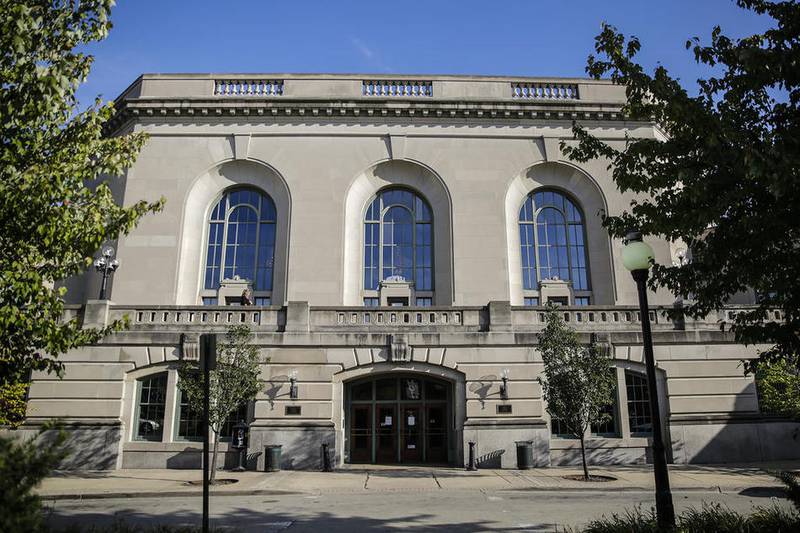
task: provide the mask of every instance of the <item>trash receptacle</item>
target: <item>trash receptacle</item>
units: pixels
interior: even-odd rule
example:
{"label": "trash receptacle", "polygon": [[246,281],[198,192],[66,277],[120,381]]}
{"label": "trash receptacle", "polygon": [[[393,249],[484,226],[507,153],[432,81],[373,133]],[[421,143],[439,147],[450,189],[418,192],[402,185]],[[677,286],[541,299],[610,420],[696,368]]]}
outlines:
{"label": "trash receptacle", "polygon": [[533,469],[533,450],[532,441],[516,441],[517,461],[517,468],[521,470]]}
{"label": "trash receptacle", "polygon": [[267,445],[265,448],[265,472],[276,472],[281,470],[281,453],[282,445]]}

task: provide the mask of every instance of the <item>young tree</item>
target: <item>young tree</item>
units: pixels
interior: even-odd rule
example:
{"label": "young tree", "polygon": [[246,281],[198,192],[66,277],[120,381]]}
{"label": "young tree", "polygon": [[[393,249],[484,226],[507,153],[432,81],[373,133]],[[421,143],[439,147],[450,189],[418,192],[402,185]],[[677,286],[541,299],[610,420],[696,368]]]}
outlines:
{"label": "young tree", "polygon": [[546,313],[546,327],[538,336],[539,348],[544,364],[544,379],[540,379],[544,399],[547,406],[547,412],[580,441],[584,480],[589,481],[585,450],[585,434],[593,424],[599,424],[608,420],[609,414],[603,410],[612,403],[616,382],[615,376],[611,371],[610,356],[593,343],[588,346],[580,345],[576,332],[566,325],[555,306],[549,306]]}
{"label": "young tree", "polygon": [[[109,181],[131,165],[146,139],[142,134],[106,137],[102,129],[114,112],[111,104],[101,105],[99,98],[90,109],[79,112],[75,91],[87,77],[93,58],[75,49],[106,37],[111,25],[108,19],[112,0],[0,0],[0,165],[0,390],[14,398],[17,383],[24,383],[31,370],[62,371],[57,356],[78,346],[95,342],[125,324],[118,321],[103,329],[82,329],[76,320],[62,322],[65,290],[57,282],[81,273],[92,263],[92,256],[102,243],[128,233],[145,213],[159,210],[161,202],[138,202],[124,208],[114,200]],[[17,402],[2,402],[3,409]],[[4,413],[4,418],[13,418],[15,413]]]}
{"label": "young tree", "polygon": [[[210,371],[209,394],[209,427],[213,433],[213,449],[211,467],[211,483],[215,477],[220,433],[226,420],[243,403],[254,399],[260,388],[259,376],[261,359],[257,348],[251,344],[253,335],[247,325],[231,326],[226,333],[225,342],[218,345],[216,370]],[[188,404],[190,409],[197,413],[203,413],[203,390],[204,378],[197,362],[182,361],[178,369],[178,385]]]}
{"label": "young tree", "polygon": [[[39,438],[22,440],[8,435],[0,435],[0,510],[0,531],[11,532],[37,532],[50,531],[45,526],[42,510],[41,499],[34,491],[37,486],[67,454],[65,446],[66,434],[64,430],[46,424],[39,433]],[[59,429],[49,438],[42,438],[47,431],[53,429]]]}
{"label": "young tree", "polygon": [[[761,298],[757,308],[737,314],[732,329],[738,343],[772,345],[759,355],[763,362],[796,357],[800,352],[800,183],[800,5],[795,1],[737,0],[739,6],[772,19],[772,27],[763,33],[735,40],[724,35],[719,27],[714,28],[708,46],[696,38],[686,42],[696,62],[709,67],[710,77],[698,80],[691,93],[661,65],[650,74],[635,60],[641,44],[635,36],[627,39],[613,27],[605,24],[595,43],[596,54],[588,58],[587,74],[598,79],[605,76],[626,88],[627,101],[623,111],[627,121],[655,122],[660,132],[655,138],[628,138],[623,146],[602,141],[577,123],[573,129],[578,146],[562,145],[569,158],[581,162],[598,158],[607,160],[618,189],[639,194],[629,210],[617,216],[606,217],[604,223],[613,236],[621,237],[632,228],[673,241],[681,240],[688,244],[692,260],[687,266],[654,265],[651,286],[665,286],[676,294],[692,294],[693,300],[684,310],[695,318],[720,308],[733,295],[752,288]],[[767,311],[772,308],[782,309],[782,322],[768,322]]]}

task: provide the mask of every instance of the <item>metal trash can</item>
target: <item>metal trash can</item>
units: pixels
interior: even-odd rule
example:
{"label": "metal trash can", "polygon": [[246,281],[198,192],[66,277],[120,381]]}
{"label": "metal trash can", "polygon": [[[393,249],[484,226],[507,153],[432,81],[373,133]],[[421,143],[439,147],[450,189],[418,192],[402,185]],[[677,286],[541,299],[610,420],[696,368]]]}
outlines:
{"label": "metal trash can", "polygon": [[532,441],[516,441],[517,463],[517,468],[521,470],[534,469],[533,458],[533,448]]}
{"label": "metal trash can", "polygon": [[265,448],[265,472],[276,472],[281,470],[281,453],[282,445],[267,445]]}

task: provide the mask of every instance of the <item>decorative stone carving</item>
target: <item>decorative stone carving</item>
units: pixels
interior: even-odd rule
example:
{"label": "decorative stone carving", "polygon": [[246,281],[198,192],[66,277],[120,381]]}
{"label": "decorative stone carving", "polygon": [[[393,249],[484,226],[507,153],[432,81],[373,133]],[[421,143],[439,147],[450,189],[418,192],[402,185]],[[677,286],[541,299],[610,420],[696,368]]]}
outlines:
{"label": "decorative stone carving", "polygon": [[182,333],[180,337],[180,357],[182,360],[199,361],[199,333]]}
{"label": "decorative stone carving", "polygon": [[573,305],[574,301],[573,294],[570,282],[556,278],[546,279],[540,281],[540,295],[541,303],[544,304],[552,299],[554,302],[561,301],[565,301],[566,305]]}
{"label": "decorative stone carving", "polygon": [[613,356],[613,346],[611,342],[611,337],[609,333],[591,333],[590,337],[590,341],[595,344],[600,352],[607,356]]}
{"label": "decorative stone carving", "polygon": [[393,302],[401,301],[406,306],[414,304],[414,291],[413,282],[407,280],[403,277],[398,275],[393,275],[385,279],[380,282],[380,302],[381,306],[392,305]]}
{"label": "decorative stone carving", "polygon": [[387,335],[389,359],[390,362],[408,362],[411,356],[411,352],[406,337],[402,335]]}
{"label": "decorative stone carving", "polygon": [[241,305],[241,298],[244,291],[249,290],[252,294],[252,287],[250,281],[239,277],[237,274],[231,279],[223,279],[218,290],[218,305]]}

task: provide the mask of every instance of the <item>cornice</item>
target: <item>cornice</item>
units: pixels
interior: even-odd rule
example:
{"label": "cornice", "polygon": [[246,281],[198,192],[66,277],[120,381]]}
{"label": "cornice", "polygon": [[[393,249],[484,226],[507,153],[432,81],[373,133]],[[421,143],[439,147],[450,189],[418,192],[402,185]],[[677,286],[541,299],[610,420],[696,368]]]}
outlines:
{"label": "cornice", "polygon": [[424,120],[442,123],[472,121],[485,123],[527,120],[536,121],[578,121],[621,122],[626,120],[619,104],[575,101],[463,100],[438,99],[434,100],[362,99],[256,99],[247,97],[218,99],[200,98],[139,98],[119,100],[116,114],[108,124],[108,133],[114,133],[131,123],[147,123],[153,120],[161,121],[204,122],[235,118],[240,121],[259,122],[317,119],[328,122],[345,121],[352,123],[354,119],[368,123],[378,120],[397,119],[410,121]]}

